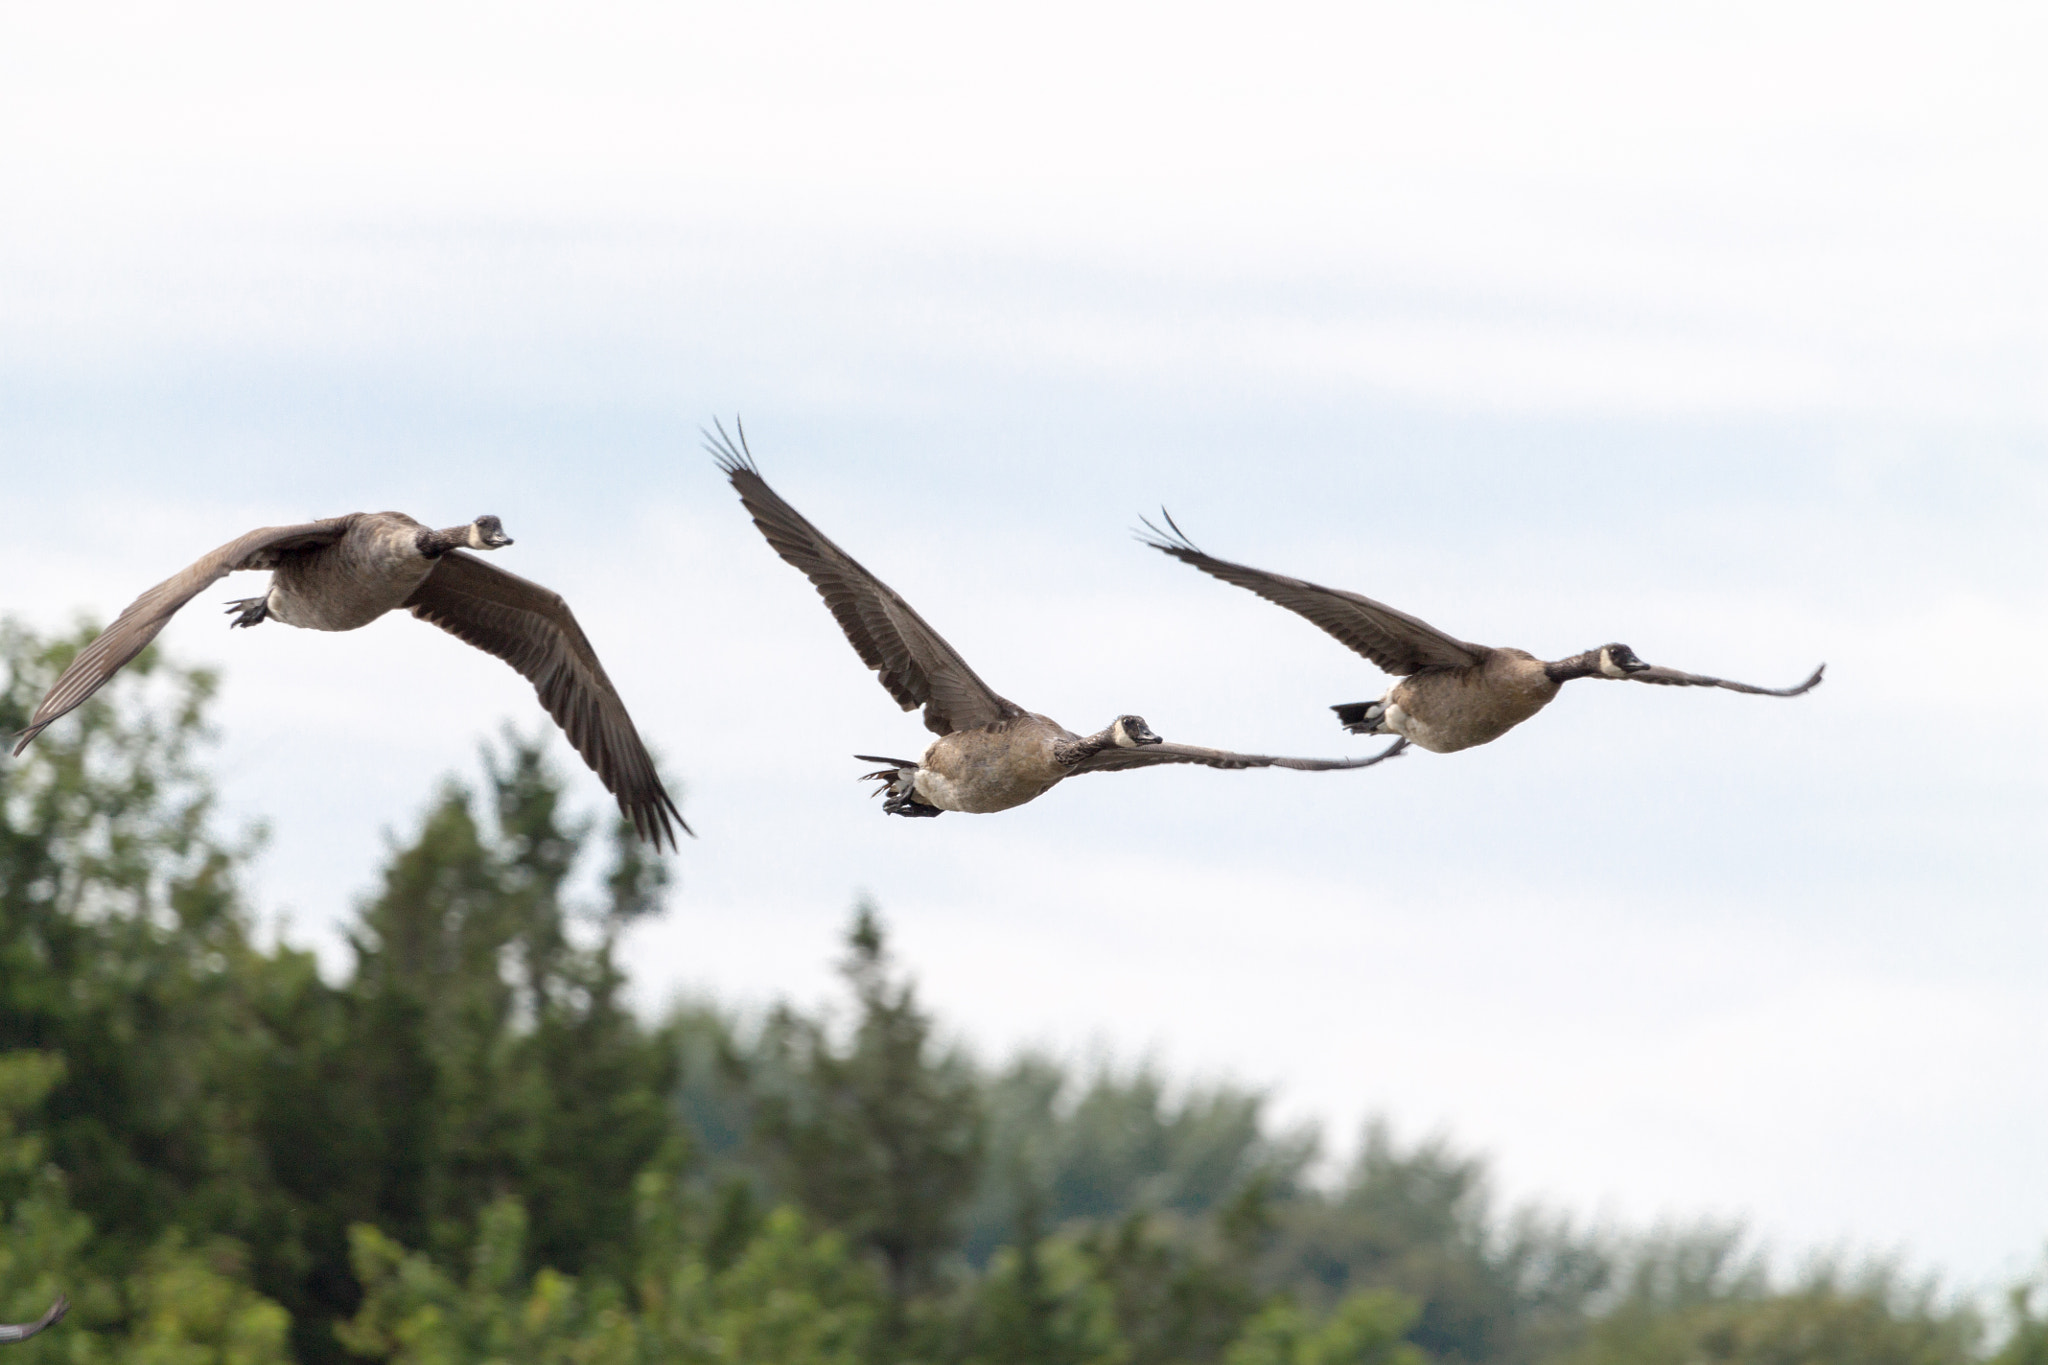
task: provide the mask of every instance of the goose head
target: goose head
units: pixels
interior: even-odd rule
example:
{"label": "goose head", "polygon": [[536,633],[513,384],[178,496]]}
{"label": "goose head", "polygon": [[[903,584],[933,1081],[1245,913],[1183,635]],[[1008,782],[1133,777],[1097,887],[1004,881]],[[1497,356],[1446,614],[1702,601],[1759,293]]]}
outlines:
{"label": "goose head", "polygon": [[475,519],[468,528],[466,543],[468,548],[480,550],[493,550],[512,545],[515,541],[504,533],[500,519],[494,515],[484,515]]}
{"label": "goose head", "polygon": [[1597,667],[1600,674],[1606,678],[1621,679],[1648,669],[1652,666],[1640,659],[1628,645],[1620,643],[1610,643],[1601,647],[1597,652]]}
{"label": "goose head", "polygon": [[1111,728],[1113,742],[1119,747],[1134,748],[1163,743],[1163,739],[1153,732],[1141,716],[1127,714],[1117,718]]}

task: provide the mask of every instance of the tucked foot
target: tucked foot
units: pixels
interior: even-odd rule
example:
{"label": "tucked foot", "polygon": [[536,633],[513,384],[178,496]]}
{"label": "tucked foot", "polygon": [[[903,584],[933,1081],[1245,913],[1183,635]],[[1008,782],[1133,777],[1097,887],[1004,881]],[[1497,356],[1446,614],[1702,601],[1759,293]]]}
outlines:
{"label": "tucked foot", "polygon": [[918,765],[914,762],[870,755],[854,755],[864,761],[885,763],[893,766],[863,775],[862,780],[872,780],[881,783],[871,795],[885,795],[884,809],[887,814],[911,817],[933,817],[943,813],[940,809],[917,799],[914,780]]}
{"label": "tucked foot", "polygon": [[917,800],[914,796],[892,797],[885,800],[883,808],[887,814],[910,817],[935,817],[944,813],[941,809]]}
{"label": "tucked foot", "polygon": [[1362,734],[1389,733],[1384,727],[1385,705],[1380,701],[1336,705],[1329,708],[1336,712],[1343,728],[1351,733]]}
{"label": "tucked foot", "polygon": [[265,621],[269,616],[267,596],[231,601],[226,608],[228,613],[241,613],[236,619],[230,623],[230,628],[243,627],[252,627]]}

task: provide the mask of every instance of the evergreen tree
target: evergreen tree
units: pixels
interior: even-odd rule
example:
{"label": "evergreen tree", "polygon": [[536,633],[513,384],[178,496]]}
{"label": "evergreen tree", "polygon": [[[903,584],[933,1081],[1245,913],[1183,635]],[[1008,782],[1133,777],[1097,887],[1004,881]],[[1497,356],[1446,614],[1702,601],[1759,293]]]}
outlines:
{"label": "evergreen tree", "polygon": [[818,1218],[879,1258],[899,1314],[916,1293],[928,1287],[940,1259],[957,1246],[961,1214],[978,1178],[984,1127],[978,1078],[963,1056],[934,1047],[931,1020],[917,1004],[914,986],[891,975],[881,924],[870,904],[856,908],[842,968],[860,1011],[845,1045],[836,1044],[823,1024],[782,1008],[770,1018],[760,1048],[781,1082],[758,1099],[759,1132],[772,1161],[777,1182]]}

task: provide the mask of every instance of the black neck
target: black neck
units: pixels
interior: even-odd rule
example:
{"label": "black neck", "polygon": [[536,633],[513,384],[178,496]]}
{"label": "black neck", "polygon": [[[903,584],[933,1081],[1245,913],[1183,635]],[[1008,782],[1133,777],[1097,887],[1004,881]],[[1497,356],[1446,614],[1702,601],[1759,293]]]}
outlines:
{"label": "black neck", "polygon": [[451,550],[466,547],[469,542],[470,526],[437,530],[423,528],[415,535],[415,544],[420,554],[426,559],[438,559]]}
{"label": "black neck", "polygon": [[1598,675],[1600,671],[1599,664],[1599,650],[1595,649],[1544,664],[1544,672],[1555,683],[1561,684],[1575,679]]}
{"label": "black neck", "polygon": [[1114,726],[1093,735],[1072,741],[1056,744],[1054,751],[1055,761],[1069,767],[1084,761],[1105,749],[1115,745]]}

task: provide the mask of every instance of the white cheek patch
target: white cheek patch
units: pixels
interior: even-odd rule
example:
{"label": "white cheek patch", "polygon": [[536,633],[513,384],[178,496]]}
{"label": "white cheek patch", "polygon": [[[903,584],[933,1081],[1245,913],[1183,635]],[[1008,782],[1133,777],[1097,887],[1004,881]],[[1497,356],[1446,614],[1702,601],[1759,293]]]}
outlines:
{"label": "white cheek patch", "polygon": [[486,548],[481,530],[478,526],[473,523],[468,529],[467,544],[469,548],[482,550]]}
{"label": "white cheek patch", "polygon": [[1604,648],[1600,651],[1599,660],[1599,670],[1603,676],[1614,679],[1624,679],[1629,676],[1629,672],[1613,662],[1609,650]]}

